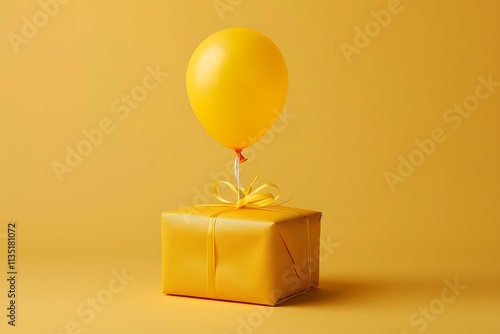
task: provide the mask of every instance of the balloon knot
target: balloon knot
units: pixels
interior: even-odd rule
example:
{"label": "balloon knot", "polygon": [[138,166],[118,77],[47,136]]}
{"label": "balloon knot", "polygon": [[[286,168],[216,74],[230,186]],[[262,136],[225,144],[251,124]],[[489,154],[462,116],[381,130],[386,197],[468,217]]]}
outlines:
{"label": "balloon knot", "polygon": [[242,163],[246,161],[247,161],[247,157],[246,159],[242,154],[242,149],[235,149],[235,151],[240,163]]}

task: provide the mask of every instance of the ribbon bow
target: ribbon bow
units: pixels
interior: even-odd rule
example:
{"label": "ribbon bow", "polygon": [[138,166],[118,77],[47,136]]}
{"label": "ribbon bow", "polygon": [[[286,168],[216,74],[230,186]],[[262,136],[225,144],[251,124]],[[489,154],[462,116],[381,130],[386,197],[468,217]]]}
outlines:
{"label": "ribbon bow", "polygon": [[[261,207],[266,206],[274,202],[280,197],[281,193],[280,189],[274,183],[265,183],[254,189],[253,187],[259,176],[258,174],[247,188],[239,187],[239,189],[228,181],[216,181],[213,185],[213,192],[215,197],[220,201],[224,203],[235,205],[236,208],[242,208],[246,206],[251,207]],[[238,200],[235,202],[228,200],[219,194],[218,188],[219,184],[224,184],[237,195]],[[276,195],[269,192],[261,192],[267,188],[275,188],[277,191]]]}

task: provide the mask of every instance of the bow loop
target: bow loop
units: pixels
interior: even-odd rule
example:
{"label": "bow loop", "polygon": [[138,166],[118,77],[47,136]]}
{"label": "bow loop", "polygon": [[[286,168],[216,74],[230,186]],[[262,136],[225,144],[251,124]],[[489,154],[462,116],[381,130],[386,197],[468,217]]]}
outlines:
{"label": "bow loop", "polygon": [[[215,197],[220,201],[227,204],[233,204],[236,208],[249,207],[263,207],[271,204],[277,200],[281,195],[280,189],[274,183],[266,183],[261,185],[254,189],[253,188],[259,176],[257,175],[248,187],[239,189],[228,181],[216,181],[213,185],[212,189]],[[219,192],[219,186],[221,184],[226,186],[240,199],[236,201],[231,201],[223,197]],[[267,188],[272,188],[276,190],[276,194],[269,192],[263,192]]]}

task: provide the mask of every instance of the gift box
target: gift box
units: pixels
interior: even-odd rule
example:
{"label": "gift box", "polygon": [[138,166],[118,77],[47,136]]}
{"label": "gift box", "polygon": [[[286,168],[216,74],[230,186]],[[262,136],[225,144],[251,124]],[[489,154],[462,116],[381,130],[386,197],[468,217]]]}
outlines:
{"label": "gift box", "polygon": [[163,293],[168,294],[269,305],[275,305],[289,298],[318,286],[319,278],[319,244],[321,212],[281,206],[257,207],[236,207],[215,205],[194,206],[162,213],[162,283]]}

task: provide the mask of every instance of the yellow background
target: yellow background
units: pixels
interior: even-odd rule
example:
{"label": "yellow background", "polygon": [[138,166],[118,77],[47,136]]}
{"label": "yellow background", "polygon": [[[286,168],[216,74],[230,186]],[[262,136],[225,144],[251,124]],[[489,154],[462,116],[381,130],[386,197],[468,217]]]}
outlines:
{"label": "yellow background", "polygon": [[[69,322],[75,322],[82,333],[136,332],[197,333],[237,333],[241,318],[258,324],[246,332],[333,333],[417,333],[421,327],[410,324],[409,316],[439,299],[446,279],[469,286],[429,324],[424,333],[500,333],[500,262],[500,213],[499,208],[500,190],[500,86],[454,131],[442,118],[447,109],[474,94],[479,75],[500,82],[500,6],[497,0],[457,1],[401,0],[402,11],[348,62],[339,48],[342,42],[354,45],[355,29],[375,20],[369,12],[385,9],[390,1],[292,1],[220,0],[232,9],[219,16],[212,0],[180,1],[73,1],[60,6],[59,10],[16,54],[8,38],[10,31],[20,35],[24,20],[41,11],[39,2],[6,0],[0,6],[0,188],[1,278],[6,270],[6,232],[8,220],[18,221],[18,323],[13,329],[2,312],[0,330],[12,333],[62,333]],[[224,177],[234,153],[218,144],[206,134],[191,110],[185,88],[185,72],[191,53],[204,38],[219,29],[241,25],[261,31],[275,41],[287,61],[290,87],[286,107],[289,117],[284,127],[248,155],[253,157],[241,167],[245,184],[260,172],[262,181],[278,183],[289,205],[323,211],[322,235],[336,245],[324,250],[321,265],[321,289],[277,307],[264,317],[256,306],[165,296],[160,293],[160,212],[196,201],[215,177]],[[448,138],[404,181],[391,190],[383,174],[397,171],[400,155],[407,158],[417,147],[414,141],[429,138],[435,128],[443,128]],[[107,117],[115,127],[60,183],[52,167],[53,161],[64,163],[67,149],[85,139],[81,131],[94,129]],[[169,74],[123,121],[111,109],[111,103],[141,83],[149,67],[158,67]],[[76,311],[79,305],[99,294],[122,267],[135,278],[87,323]],[[0,279],[0,310],[7,308],[7,281]]]}

